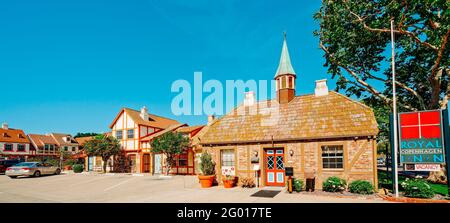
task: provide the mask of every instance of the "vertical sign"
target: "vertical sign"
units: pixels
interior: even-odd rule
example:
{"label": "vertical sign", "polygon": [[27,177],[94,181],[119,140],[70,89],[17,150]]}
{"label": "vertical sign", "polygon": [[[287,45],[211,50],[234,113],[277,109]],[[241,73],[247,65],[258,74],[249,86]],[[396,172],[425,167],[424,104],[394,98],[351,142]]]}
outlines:
{"label": "vertical sign", "polygon": [[399,142],[400,146],[400,162],[403,164],[438,164],[445,163],[444,154],[444,140],[442,116],[441,110],[433,110],[431,111],[426,111],[402,113],[399,114],[400,140]]}

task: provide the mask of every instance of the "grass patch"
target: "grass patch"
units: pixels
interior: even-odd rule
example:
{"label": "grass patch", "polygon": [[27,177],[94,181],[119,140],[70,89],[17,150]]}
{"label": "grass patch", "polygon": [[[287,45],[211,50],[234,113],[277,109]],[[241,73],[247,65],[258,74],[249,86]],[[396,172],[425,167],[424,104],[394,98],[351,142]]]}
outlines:
{"label": "grass patch", "polygon": [[[384,171],[378,171],[378,178],[380,186],[387,189],[392,190],[392,182],[391,178],[388,178],[388,176],[386,172]],[[436,184],[429,182],[428,182],[431,187],[436,194],[441,194],[439,195],[447,196],[448,194],[448,189],[447,185],[441,184]],[[399,175],[399,184],[401,184],[404,180],[405,182],[406,177],[404,176]],[[401,192],[403,190],[401,186],[400,185],[399,189]]]}

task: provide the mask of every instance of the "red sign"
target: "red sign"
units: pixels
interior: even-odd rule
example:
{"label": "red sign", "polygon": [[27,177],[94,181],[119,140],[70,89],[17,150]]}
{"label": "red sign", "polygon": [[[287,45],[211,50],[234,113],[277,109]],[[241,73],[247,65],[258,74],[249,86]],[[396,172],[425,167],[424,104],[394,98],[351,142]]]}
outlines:
{"label": "red sign", "polygon": [[437,111],[431,111],[411,113],[404,113],[400,114],[400,119],[401,139],[408,139],[431,138],[441,138],[441,114],[439,110]]}
{"label": "red sign", "polygon": [[403,113],[399,113],[400,153],[400,162],[414,164],[414,163],[427,164],[431,164],[444,163],[444,153],[442,119],[441,110],[435,110],[431,111],[427,111]]}

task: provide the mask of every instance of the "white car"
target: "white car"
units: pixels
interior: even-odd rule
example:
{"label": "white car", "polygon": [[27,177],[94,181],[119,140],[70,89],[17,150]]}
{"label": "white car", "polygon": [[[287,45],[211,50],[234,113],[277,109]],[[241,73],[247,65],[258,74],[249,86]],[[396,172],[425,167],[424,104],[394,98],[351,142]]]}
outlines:
{"label": "white car", "polygon": [[16,177],[21,176],[38,177],[44,175],[58,175],[61,173],[61,169],[52,165],[48,163],[30,162],[23,162],[15,165],[6,169],[5,175],[9,176],[11,178],[18,178]]}

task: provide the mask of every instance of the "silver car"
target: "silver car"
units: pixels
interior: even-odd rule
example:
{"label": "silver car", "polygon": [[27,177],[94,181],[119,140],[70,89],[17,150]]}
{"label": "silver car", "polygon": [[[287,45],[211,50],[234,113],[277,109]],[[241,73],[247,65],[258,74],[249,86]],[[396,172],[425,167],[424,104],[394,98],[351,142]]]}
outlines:
{"label": "silver car", "polygon": [[23,162],[15,165],[6,169],[5,175],[9,176],[11,178],[16,178],[19,176],[23,176],[38,177],[42,175],[58,175],[61,173],[61,169],[58,167],[54,166],[49,163],[31,162]]}

